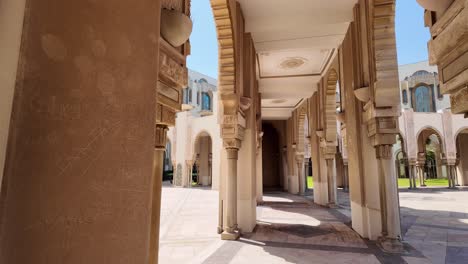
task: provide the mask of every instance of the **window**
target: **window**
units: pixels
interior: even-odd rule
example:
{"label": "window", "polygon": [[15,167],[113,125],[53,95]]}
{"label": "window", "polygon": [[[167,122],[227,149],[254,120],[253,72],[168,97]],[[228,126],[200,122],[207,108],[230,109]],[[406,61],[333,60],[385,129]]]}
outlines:
{"label": "window", "polygon": [[211,98],[209,94],[205,92],[203,92],[202,95],[202,110],[211,110]]}
{"label": "window", "polygon": [[402,94],[403,104],[408,104],[408,96],[407,91],[406,89],[402,91]]}
{"label": "window", "polygon": [[431,91],[429,87],[427,86],[419,86],[414,89],[413,102],[413,107],[416,113],[417,112],[434,112],[433,105],[433,99]]}

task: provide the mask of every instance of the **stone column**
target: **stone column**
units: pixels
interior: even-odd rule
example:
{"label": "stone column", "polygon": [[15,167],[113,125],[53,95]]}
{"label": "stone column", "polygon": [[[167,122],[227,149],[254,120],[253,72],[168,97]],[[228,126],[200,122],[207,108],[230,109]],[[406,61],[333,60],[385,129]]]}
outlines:
{"label": "stone column", "polygon": [[160,219],[161,204],[162,182],[163,167],[164,161],[164,156],[167,139],[167,133],[168,127],[165,125],[156,125],[155,144],[154,156],[153,169],[153,186],[152,188],[153,192],[152,201],[151,220],[150,243],[150,264],[158,264],[159,241]]}
{"label": "stone column", "polygon": [[447,162],[447,176],[448,180],[449,188],[456,188],[457,184],[456,183],[456,166],[451,162]]}
{"label": "stone column", "polygon": [[414,164],[411,164],[410,162],[409,167],[409,185],[410,183],[409,189],[415,189],[417,188],[416,184],[415,173],[415,168]]}
{"label": "stone column", "polygon": [[448,188],[454,188],[455,186],[453,184],[453,174],[452,167],[451,165],[447,165],[447,172],[448,184]]}
{"label": "stone column", "polygon": [[426,187],[425,183],[424,170],[424,165],[418,165],[418,174],[421,188],[422,187]]}
{"label": "stone column", "polygon": [[395,239],[399,237],[401,233],[400,228],[400,222],[399,209],[398,196],[397,181],[392,159],[392,145],[378,145],[376,148],[376,156],[378,160],[379,179],[380,199],[382,214],[382,237],[388,237],[391,239]]}
{"label": "stone column", "polygon": [[421,152],[417,154],[416,169],[417,174],[415,175],[418,177],[420,184],[421,187],[426,187],[425,183],[424,172],[425,163],[426,159],[425,152]]}
{"label": "stone column", "polygon": [[304,158],[304,164],[303,169],[304,177],[304,181],[305,191],[309,190],[308,189],[308,176],[311,176],[307,174],[309,174],[309,169],[310,163],[309,158]]}
{"label": "stone column", "polygon": [[259,145],[257,150],[256,163],[256,197],[257,203],[261,203],[263,200],[263,158],[262,154],[263,156],[262,150],[263,152],[262,141],[262,136],[259,136]]}
{"label": "stone column", "polygon": [[299,193],[300,195],[304,195],[305,191],[305,187],[304,166],[304,155],[297,155],[296,153],[297,174],[299,183],[298,185],[299,187]]}
{"label": "stone column", "polygon": [[327,176],[328,196],[328,207],[333,208],[337,206],[336,195],[336,177],[335,160],[334,158],[326,157],[327,172]]}
{"label": "stone column", "polygon": [[343,170],[344,174],[344,191],[348,192],[349,190],[349,183],[348,166],[348,161],[346,160],[343,161],[344,166]]}
{"label": "stone column", "polygon": [[224,227],[224,231],[221,235],[222,240],[236,240],[239,238],[239,234],[237,226],[237,168],[238,154],[239,148],[226,148],[228,164],[227,187],[227,203],[226,201],[227,209],[226,207],[227,219],[226,226]]}

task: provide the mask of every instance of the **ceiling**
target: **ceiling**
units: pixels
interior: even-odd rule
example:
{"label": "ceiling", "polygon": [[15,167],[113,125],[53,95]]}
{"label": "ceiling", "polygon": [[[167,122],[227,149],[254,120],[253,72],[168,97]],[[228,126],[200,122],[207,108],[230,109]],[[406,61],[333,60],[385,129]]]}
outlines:
{"label": "ceiling", "polygon": [[[302,99],[310,97],[317,90],[317,84],[336,54],[336,50],[341,43],[353,17],[353,7],[358,0],[238,0],[244,13],[246,28],[246,32],[251,32],[257,52],[257,64],[259,87],[262,97],[262,118],[282,120],[290,117],[293,110]],[[276,99],[286,99],[284,103],[274,103]]]}

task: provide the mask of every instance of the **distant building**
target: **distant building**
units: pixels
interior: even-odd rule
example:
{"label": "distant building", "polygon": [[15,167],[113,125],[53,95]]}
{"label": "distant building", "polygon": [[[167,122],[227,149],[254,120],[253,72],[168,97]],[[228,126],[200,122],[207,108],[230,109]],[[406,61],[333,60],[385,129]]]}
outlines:
{"label": "distant building", "polygon": [[[188,87],[183,90],[183,97],[182,112],[177,113],[176,126],[169,129],[168,136],[168,141],[165,159],[166,163],[165,170],[174,170],[173,179],[173,185],[186,187],[199,185],[204,186],[212,186],[213,189],[219,189],[220,152],[222,145],[217,113],[218,106],[217,89],[217,80],[192,70],[189,70],[189,78]],[[172,167],[176,167],[175,171]]]}
{"label": "distant building", "polygon": [[[450,96],[441,94],[437,67],[430,66],[427,61],[399,66],[402,114],[399,119],[400,134],[397,144],[394,149],[398,177],[408,177],[412,172],[418,177],[418,181],[423,182],[422,174],[426,178],[446,178],[449,173],[456,173],[456,180],[459,185],[468,185],[468,119],[464,119],[462,115],[453,115],[450,110]],[[456,172],[447,171],[447,165],[457,165]]]}

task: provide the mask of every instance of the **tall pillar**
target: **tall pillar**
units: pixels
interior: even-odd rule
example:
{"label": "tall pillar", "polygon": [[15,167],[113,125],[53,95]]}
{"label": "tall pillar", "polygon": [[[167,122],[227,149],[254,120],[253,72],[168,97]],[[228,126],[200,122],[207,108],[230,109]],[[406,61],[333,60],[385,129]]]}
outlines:
{"label": "tall pillar", "polygon": [[421,187],[426,187],[425,183],[424,170],[426,160],[426,156],[425,152],[419,152],[417,155],[416,168],[416,172],[417,172],[416,176],[418,177],[419,181]]}
{"label": "tall pillar", "polygon": [[80,263],[122,263],[149,264],[152,209],[153,168],[155,131],[154,115],[158,67],[159,43],[160,1],[142,0],[137,4],[122,0],[78,1],[27,1],[20,55],[12,113],[1,203],[0,263],[32,263],[43,264]]}
{"label": "tall pillar", "polygon": [[327,172],[327,176],[328,196],[328,206],[332,208],[336,207],[337,203],[336,199],[337,195],[336,190],[336,176],[335,159],[333,158],[328,157],[326,158]]}
{"label": "tall pillar", "polygon": [[304,195],[305,191],[305,179],[304,174],[305,176],[304,165],[304,155],[297,155],[296,153],[297,174],[298,179],[299,193],[300,195]]}
{"label": "tall pillar", "polygon": [[226,210],[227,216],[226,226],[224,226],[224,231],[221,235],[222,240],[236,240],[239,238],[239,234],[237,226],[237,168],[238,154],[239,148],[226,148],[227,156],[227,167],[228,172],[227,176],[226,203]]}
{"label": "tall pillar", "polygon": [[348,166],[348,162],[347,160],[343,160],[344,168],[343,166],[344,180],[344,191],[349,191],[349,183]]}
{"label": "tall pillar", "polygon": [[167,139],[167,133],[168,127],[165,125],[156,125],[154,157],[153,166],[153,185],[152,190],[153,190],[151,210],[150,242],[149,253],[150,251],[150,264],[158,264],[159,241],[160,219],[161,203],[162,183],[163,167],[164,161],[163,163]]}
{"label": "tall pillar", "polygon": [[417,188],[415,176],[415,165],[411,163],[409,165],[409,185],[410,183],[409,189],[415,189]]}
{"label": "tall pillar", "polygon": [[453,184],[453,172],[450,165],[447,165],[447,170],[448,186],[450,188],[454,188],[455,186]]}
{"label": "tall pillar", "polygon": [[263,151],[262,140],[262,136],[260,136],[259,139],[259,145],[257,149],[256,162],[256,180],[257,178],[256,187],[256,197],[257,203],[261,203],[263,200],[263,156],[262,158]]}
{"label": "tall pillar", "polygon": [[399,204],[398,199],[398,192],[397,181],[392,158],[392,145],[378,145],[376,148],[376,156],[378,160],[379,181],[380,199],[382,223],[382,236],[384,239],[389,238],[392,240],[398,239],[401,233],[400,226]]}
{"label": "tall pillar", "polygon": [[289,175],[288,156],[288,147],[284,146],[282,149],[281,154],[281,159],[283,171],[283,189],[284,191],[288,191],[289,189]]}

